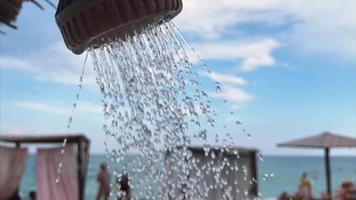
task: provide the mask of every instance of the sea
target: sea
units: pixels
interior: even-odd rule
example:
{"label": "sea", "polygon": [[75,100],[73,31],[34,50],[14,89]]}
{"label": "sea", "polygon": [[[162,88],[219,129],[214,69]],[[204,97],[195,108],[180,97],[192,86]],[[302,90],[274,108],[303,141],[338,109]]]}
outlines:
{"label": "sea", "polygon": [[[309,178],[312,183],[313,194],[316,196],[321,196],[322,192],[324,192],[326,187],[324,165],[324,158],[317,156],[264,156],[263,160],[258,160],[258,175],[259,192],[261,195],[262,199],[274,199],[283,192],[291,194],[295,193],[300,178],[303,173],[307,173]],[[332,172],[332,184],[334,191],[338,188],[343,180],[351,180],[356,184],[356,157],[343,157],[340,156],[331,158]],[[101,163],[107,162],[107,157],[104,155],[94,154],[90,156],[90,160],[88,168],[85,196],[85,200],[95,200],[95,197],[98,187],[96,180],[96,175],[99,169]],[[35,177],[36,175],[36,168],[35,163],[36,159],[36,155],[30,155],[27,160],[27,164],[26,169],[21,181],[20,190],[22,197],[26,200],[29,192],[36,189]]]}

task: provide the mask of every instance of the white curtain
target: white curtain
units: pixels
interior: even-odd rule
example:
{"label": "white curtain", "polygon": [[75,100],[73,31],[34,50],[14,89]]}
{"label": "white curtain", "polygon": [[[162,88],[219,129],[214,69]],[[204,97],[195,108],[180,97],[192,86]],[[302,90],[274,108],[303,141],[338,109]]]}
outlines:
{"label": "white curtain", "polygon": [[[64,148],[58,148],[38,149],[37,156],[37,172],[36,176],[37,188],[37,200],[78,200],[79,198],[78,168],[76,156],[74,146],[68,144],[65,148],[64,154],[61,154],[61,150]],[[62,164],[61,170],[58,174],[58,167],[61,162]],[[59,176],[59,181],[57,182],[56,180]]]}
{"label": "white curtain", "polygon": [[0,145],[0,199],[3,200],[9,199],[19,187],[21,178],[25,168],[27,156],[27,149],[23,148],[17,148],[1,147]]}

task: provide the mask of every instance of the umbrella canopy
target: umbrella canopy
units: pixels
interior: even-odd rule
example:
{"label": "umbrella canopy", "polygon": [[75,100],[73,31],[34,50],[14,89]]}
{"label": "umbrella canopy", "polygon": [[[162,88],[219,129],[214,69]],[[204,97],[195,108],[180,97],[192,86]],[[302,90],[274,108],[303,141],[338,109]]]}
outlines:
{"label": "umbrella canopy", "polygon": [[299,148],[297,147],[304,148],[342,148],[340,147],[347,148],[356,147],[356,139],[354,138],[349,137],[331,133],[332,132],[323,132],[323,133],[313,136],[305,138],[294,140],[287,142],[278,144],[279,147],[294,147]]}
{"label": "umbrella canopy", "polygon": [[336,134],[329,132],[323,132],[323,133],[313,136],[300,139],[298,139],[282,143],[277,144],[278,147],[282,147],[303,148],[324,149],[325,151],[326,178],[327,190],[328,194],[332,197],[331,184],[331,180],[330,157],[330,148],[347,148],[356,147],[356,138],[349,137]]}

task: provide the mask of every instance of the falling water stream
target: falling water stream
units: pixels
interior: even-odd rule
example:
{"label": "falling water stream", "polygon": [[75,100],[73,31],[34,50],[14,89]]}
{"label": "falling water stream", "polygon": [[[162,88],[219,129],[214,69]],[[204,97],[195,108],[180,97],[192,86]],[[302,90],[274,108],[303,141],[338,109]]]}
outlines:
{"label": "falling water stream", "polygon": [[[96,80],[102,95],[102,103],[105,122],[101,128],[107,138],[105,145],[107,155],[110,161],[110,168],[115,177],[111,189],[111,195],[114,199],[127,195],[121,191],[117,183],[123,174],[128,174],[130,179],[129,183],[133,191],[132,199],[172,199],[176,200],[185,199],[200,200],[219,191],[223,199],[235,199],[237,195],[242,199],[250,199],[249,191],[236,191],[240,184],[253,184],[256,180],[248,178],[249,168],[244,165],[240,167],[235,163],[240,157],[239,152],[232,148],[235,144],[232,136],[228,131],[218,133],[218,131],[226,129],[227,124],[218,121],[219,115],[213,104],[208,92],[203,90],[203,86],[198,80],[199,73],[193,69],[194,64],[189,59],[185,48],[188,47],[190,51],[195,51],[185,40],[177,27],[171,21],[149,26],[139,33],[127,37],[123,40],[119,39],[112,39],[99,47],[89,48],[88,53],[93,61],[96,74]],[[202,146],[207,161],[197,158],[190,149],[193,144],[198,144]],[[240,121],[235,120],[234,125],[240,128],[247,136],[251,137]],[[201,69],[206,73],[211,73],[204,62],[199,57]],[[214,82],[215,93],[220,93],[222,89],[220,82]],[[228,180],[229,173],[242,174],[233,180]],[[233,160],[222,156],[225,152],[233,155]],[[79,90],[81,90],[84,72],[84,67],[80,79]],[[75,110],[79,99],[79,92],[72,109]],[[134,159],[129,160],[125,159],[132,154],[138,155]],[[138,178],[129,173],[138,173],[143,175]],[[72,122],[72,116],[68,120],[68,129]],[[231,116],[236,117],[234,112],[226,111]],[[62,167],[60,163],[58,170]],[[229,103],[224,99],[225,104]]]}
{"label": "falling water stream", "polygon": [[[217,125],[217,113],[207,92],[202,89],[202,85],[197,81],[198,75],[188,57],[183,44],[185,40],[171,21],[160,24],[150,25],[141,32],[127,38],[123,41],[119,39],[113,39],[98,48],[90,48],[89,53],[92,58],[97,76],[96,80],[102,94],[102,103],[105,121],[102,129],[112,145],[105,144],[108,156],[112,162],[112,171],[114,171],[115,179],[120,179],[123,173],[133,172],[144,174],[143,178],[136,180],[130,176],[130,184],[133,190],[139,187],[139,191],[132,194],[134,199],[139,199],[143,193],[146,199],[205,199],[209,192],[215,190],[223,191],[223,199],[234,199],[233,186],[223,177],[227,167],[232,171],[241,171],[246,174],[244,180],[236,180],[232,183],[236,185],[243,181],[250,182],[247,178],[247,166],[240,169],[228,159],[218,159],[221,153],[229,151],[234,144],[231,134],[214,134],[215,142],[221,141],[222,147],[218,152],[211,148],[207,139],[211,136],[210,129],[203,125],[213,128]],[[194,143],[203,144],[204,155],[209,158],[208,162],[203,162],[195,157],[189,147]],[[111,196],[118,197],[125,195],[114,182]],[[134,152],[139,156],[124,165],[119,165],[126,157]],[[215,88],[218,94],[221,90],[221,83],[215,82]],[[213,180],[207,180],[205,176],[213,174]],[[241,191],[248,200],[249,197],[248,191]],[[202,69],[211,74],[203,62]],[[239,159],[239,153],[235,150],[233,154]],[[241,126],[240,122],[236,120],[236,125]]]}

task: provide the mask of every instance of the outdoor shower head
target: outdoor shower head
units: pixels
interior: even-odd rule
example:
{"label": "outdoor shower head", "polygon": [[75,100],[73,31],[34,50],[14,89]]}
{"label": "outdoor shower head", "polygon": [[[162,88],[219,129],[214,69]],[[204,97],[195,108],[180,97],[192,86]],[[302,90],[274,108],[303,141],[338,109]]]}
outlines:
{"label": "outdoor shower head", "polygon": [[169,20],[176,16],[182,9],[182,0],[60,0],[58,6],[56,14],[56,20],[67,47],[69,49],[76,54],[81,54],[87,47],[94,46],[99,46],[114,38],[125,40],[126,36],[138,32],[149,25],[160,22],[162,20]]}

